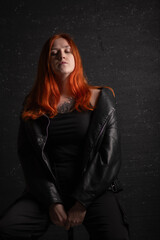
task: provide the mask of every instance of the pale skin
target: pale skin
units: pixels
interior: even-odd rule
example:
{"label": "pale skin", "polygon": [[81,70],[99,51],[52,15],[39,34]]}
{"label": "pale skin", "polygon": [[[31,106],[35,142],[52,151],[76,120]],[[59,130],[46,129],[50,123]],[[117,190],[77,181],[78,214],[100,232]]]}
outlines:
{"label": "pale skin", "polygon": [[[52,57],[51,58],[51,67],[58,81],[61,95],[60,98],[59,102],[57,107],[65,102],[70,95],[70,91],[67,87],[67,81],[70,74],[74,70],[75,66],[75,62],[74,57],[72,53],[71,47],[69,45],[66,39],[62,38],[59,38],[54,41],[51,52]],[[83,221],[86,214],[86,210],[85,208],[80,202],[76,201],[74,205],[70,208],[68,212],[66,212],[63,205],[58,203],[54,203],[50,205],[49,209],[49,213],[51,221],[55,224],[59,226],[64,227],[67,231],[71,227],[82,224]],[[96,101],[97,101],[100,91],[99,89],[91,89],[91,96],[90,103],[94,106],[96,105]]]}

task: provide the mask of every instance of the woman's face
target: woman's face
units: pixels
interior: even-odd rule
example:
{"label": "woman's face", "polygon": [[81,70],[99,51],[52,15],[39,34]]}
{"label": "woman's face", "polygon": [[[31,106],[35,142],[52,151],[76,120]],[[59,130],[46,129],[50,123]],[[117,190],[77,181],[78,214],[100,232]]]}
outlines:
{"label": "woman's face", "polygon": [[73,55],[72,50],[66,39],[62,38],[59,38],[54,41],[54,42],[51,49],[51,66],[52,70],[55,74],[56,75],[61,78],[67,78],[74,69],[75,67],[75,60]]}

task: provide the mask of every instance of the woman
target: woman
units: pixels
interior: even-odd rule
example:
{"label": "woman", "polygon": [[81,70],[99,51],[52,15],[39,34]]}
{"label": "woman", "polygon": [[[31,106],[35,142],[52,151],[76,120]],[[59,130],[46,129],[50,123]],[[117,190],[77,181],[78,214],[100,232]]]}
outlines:
{"label": "woman", "polygon": [[124,213],[117,196],[121,188],[117,177],[121,164],[119,135],[117,127],[117,123],[114,91],[108,87],[97,87],[89,85],[83,73],[83,69],[80,56],[77,48],[74,42],[70,36],[66,34],[57,34],[52,37],[45,43],[40,56],[36,81],[31,91],[25,99],[20,120],[20,125],[18,137],[18,152],[26,182],[26,187],[24,193],[5,212],[1,218],[0,223],[0,233],[1,239],[38,239],[46,230],[50,222],[63,227],[68,230],[72,227],[83,223],[89,234],[91,240],[102,239],[128,239],[128,225]]}

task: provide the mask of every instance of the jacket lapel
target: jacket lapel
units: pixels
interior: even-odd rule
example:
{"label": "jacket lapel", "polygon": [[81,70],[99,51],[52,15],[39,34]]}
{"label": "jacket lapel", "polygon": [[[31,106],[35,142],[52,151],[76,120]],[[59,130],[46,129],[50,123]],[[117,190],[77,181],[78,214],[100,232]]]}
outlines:
{"label": "jacket lapel", "polygon": [[45,115],[35,120],[30,120],[26,121],[26,127],[27,133],[31,143],[34,147],[38,155],[41,162],[42,160],[50,171],[51,175],[54,177],[49,161],[44,151],[44,147],[47,140],[48,131],[47,127],[48,128],[50,120],[49,119],[46,115]]}
{"label": "jacket lapel", "polygon": [[47,138],[47,126],[49,122],[49,121],[46,116],[41,116],[41,117],[35,120],[29,119],[31,120],[26,121],[26,130],[28,131],[28,135],[33,145],[37,147],[38,150],[43,148],[43,146]]}

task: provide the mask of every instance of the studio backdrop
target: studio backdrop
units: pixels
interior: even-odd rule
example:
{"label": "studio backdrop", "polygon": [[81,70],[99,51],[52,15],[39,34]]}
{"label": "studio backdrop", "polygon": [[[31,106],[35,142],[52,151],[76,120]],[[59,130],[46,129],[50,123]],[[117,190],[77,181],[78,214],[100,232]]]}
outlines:
{"label": "studio backdrop", "polygon": [[[80,51],[85,73],[90,84],[110,86],[115,90],[119,123],[121,135],[122,165],[119,177],[123,185],[124,190],[121,197],[124,203],[129,220],[132,240],[160,240],[160,205],[159,177],[160,153],[160,74],[159,59],[160,55],[159,8],[159,0],[67,0],[49,0],[45,1],[17,0],[1,0],[0,15],[0,90],[1,130],[0,137],[1,141],[0,148],[0,213],[5,209],[20,195],[24,188],[24,178],[17,154],[17,138],[19,122],[19,115],[24,98],[31,88],[35,79],[40,52],[45,41],[54,34],[63,32],[68,33],[72,36]],[[66,231],[59,228],[51,227],[41,240],[56,240],[67,239]],[[87,233],[83,226],[75,227],[75,240],[88,239]]]}

